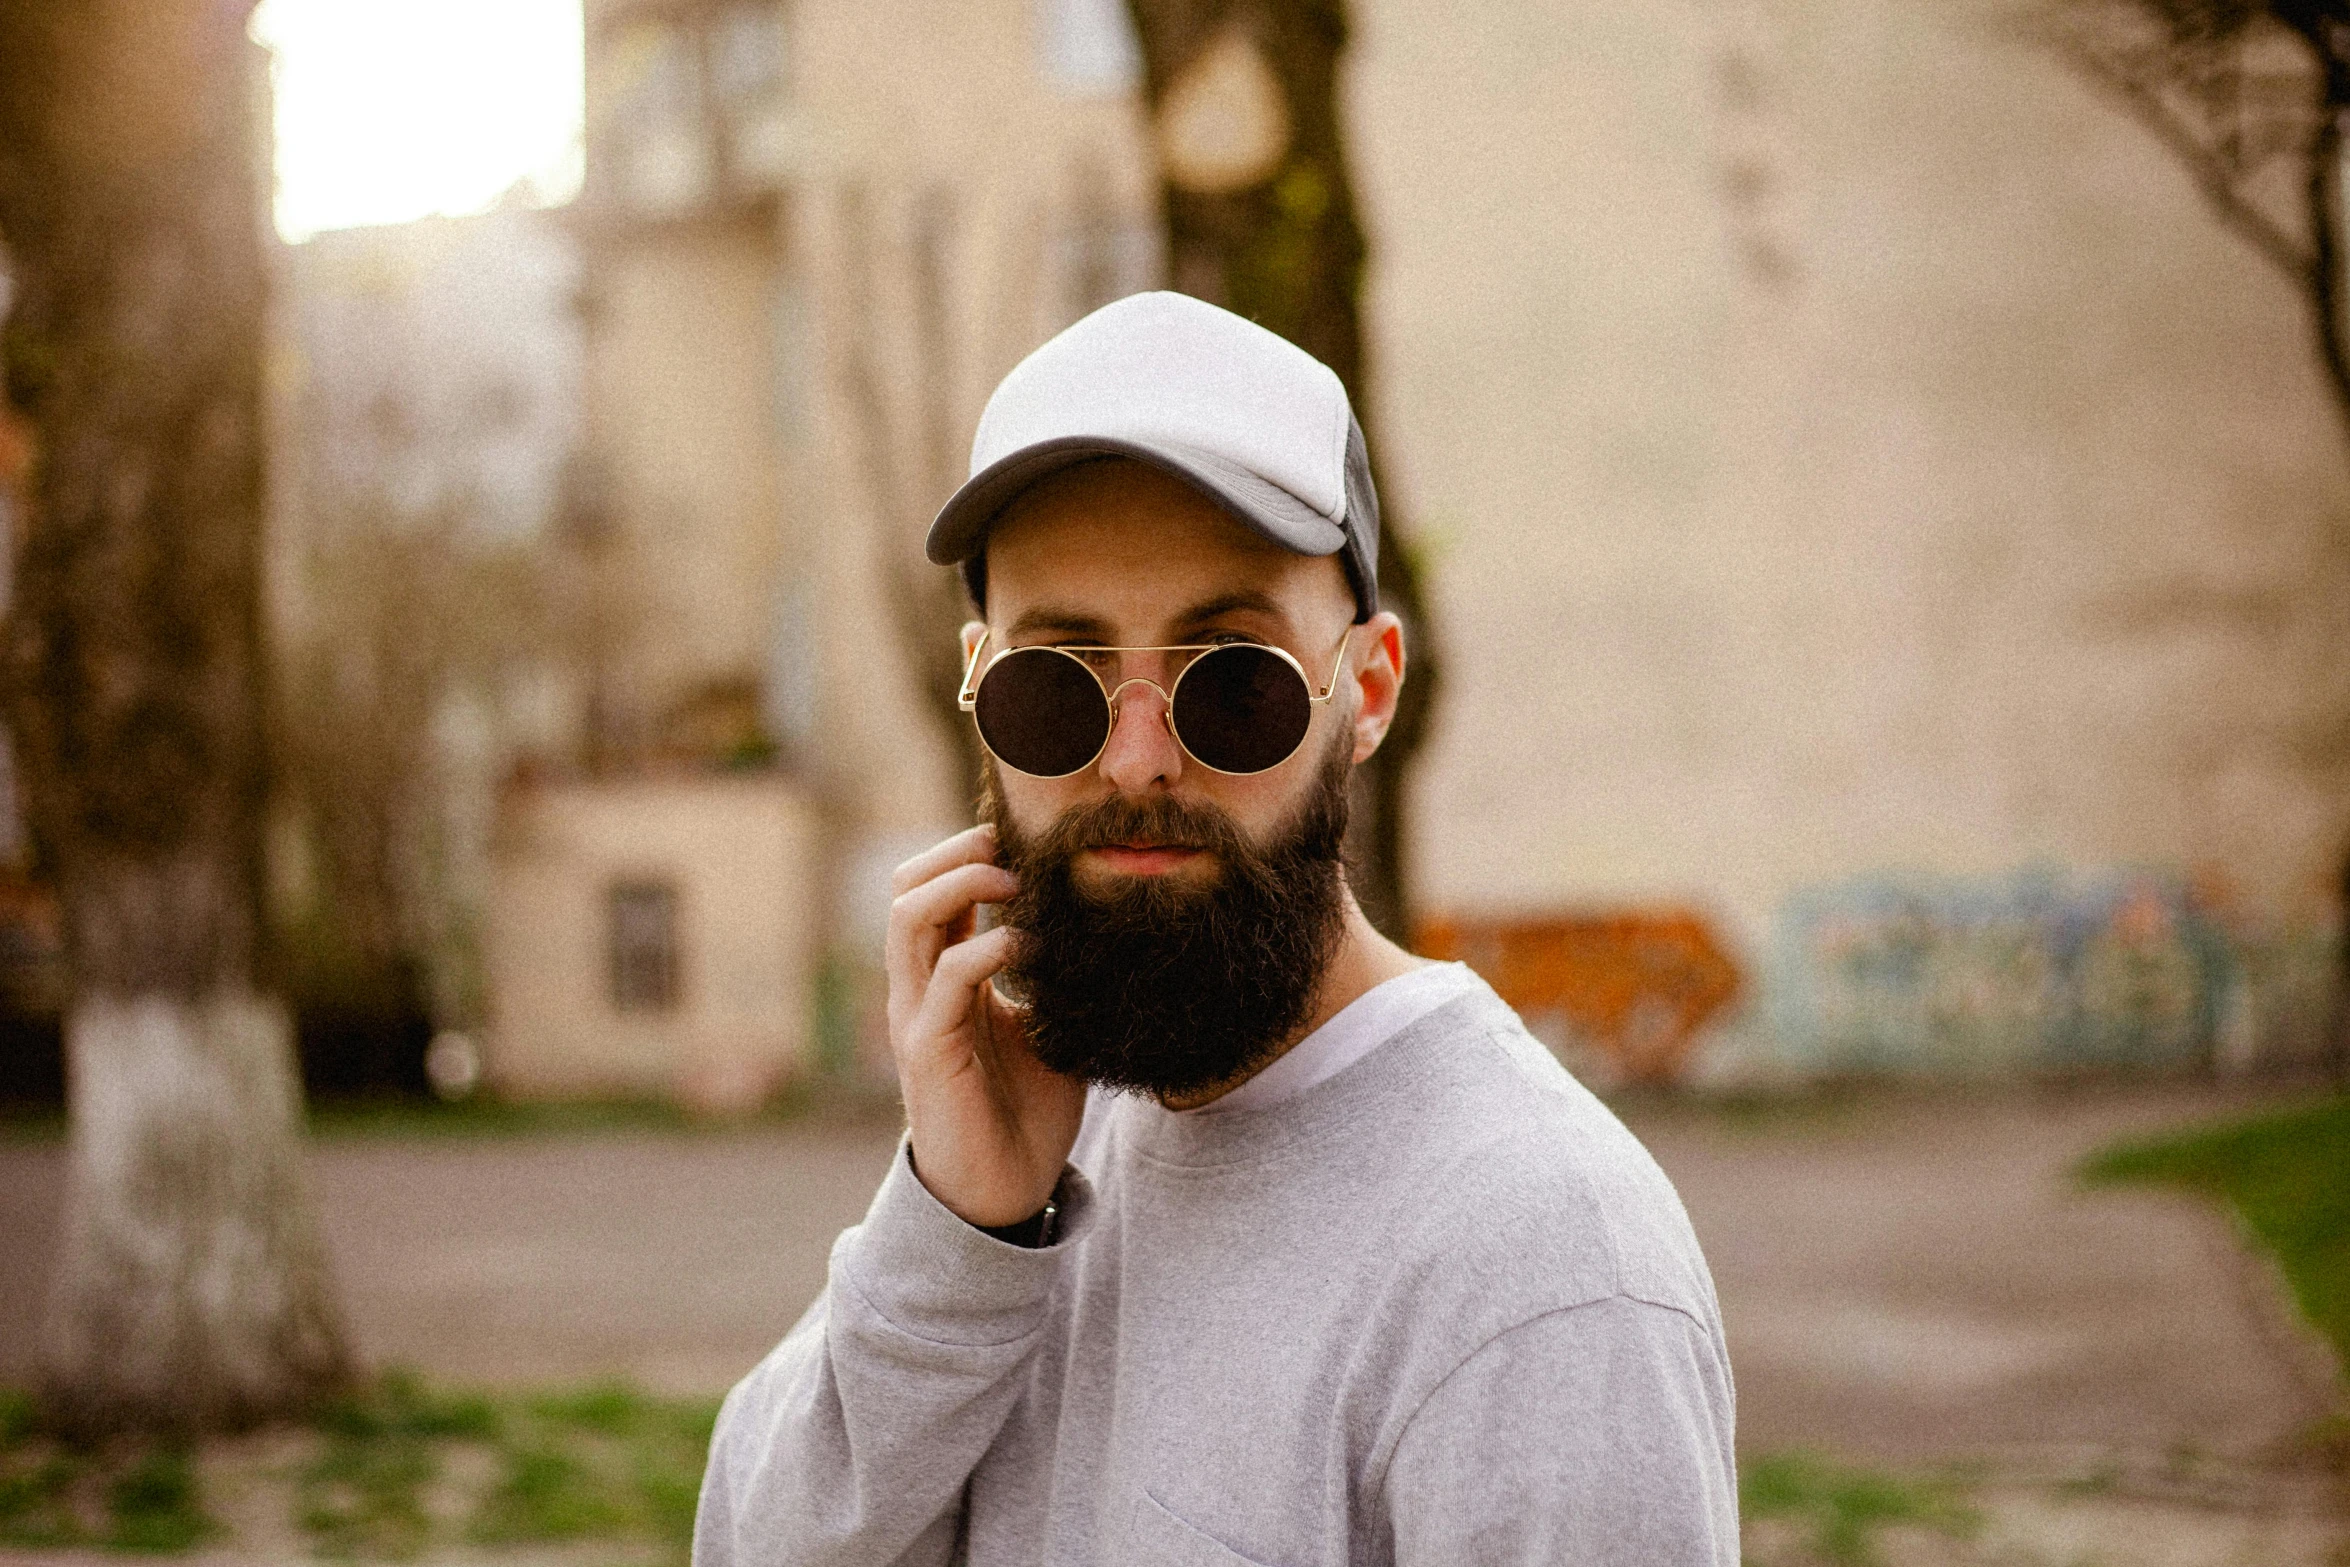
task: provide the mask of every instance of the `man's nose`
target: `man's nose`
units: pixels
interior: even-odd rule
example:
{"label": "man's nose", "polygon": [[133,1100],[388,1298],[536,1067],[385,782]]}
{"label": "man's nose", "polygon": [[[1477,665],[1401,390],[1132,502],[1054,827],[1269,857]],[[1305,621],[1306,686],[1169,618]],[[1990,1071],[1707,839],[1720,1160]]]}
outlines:
{"label": "man's nose", "polygon": [[1159,786],[1171,786],[1181,774],[1184,758],[1167,720],[1167,699],[1155,684],[1136,677],[1121,684],[1112,695],[1114,714],[1113,728],[1098,764],[1101,775],[1123,794],[1144,794]]}

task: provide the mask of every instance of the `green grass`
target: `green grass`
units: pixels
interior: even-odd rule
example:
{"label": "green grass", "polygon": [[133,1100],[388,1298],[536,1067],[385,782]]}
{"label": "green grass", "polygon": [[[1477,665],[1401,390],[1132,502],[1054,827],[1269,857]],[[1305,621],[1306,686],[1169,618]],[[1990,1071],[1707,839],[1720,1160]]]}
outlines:
{"label": "green grass", "polygon": [[1817,1454],[1799,1451],[1767,1455],[1743,1463],[1740,1479],[1741,1512],[1747,1520],[1788,1519],[1807,1529],[1806,1543],[1814,1556],[1837,1567],[1871,1567],[1880,1560],[1875,1537],[1882,1528],[1906,1524],[1964,1537],[1979,1527],[1979,1516],[1960,1499],[1956,1486],[1942,1480],[1912,1480],[1836,1463]]}
{"label": "green grass", "polygon": [[96,1448],[74,1448],[43,1435],[34,1401],[22,1391],[0,1388],[0,1546],[47,1548],[95,1546],[124,1552],[177,1554],[215,1537],[220,1530],[204,1509],[191,1456],[184,1446],[166,1442],[119,1442]]}
{"label": "green grass", "polygon": [[[701,1476],[717,1405],[716,1400],[655,1398],[621,1382],[542,1393],[469,1393],[433,1388],[411,1374],[393,1372],[320,1411],[291,1469],[272,1471],[312,1552],[327,1559],[402,1561],[451,1545],[498,1546],[584,1540],[608,1542],[636,1560],[681,1564],[688,1557]],[[129,1443],[79,1449],[42,1434],[30,1398],[0,1389],[0,1547],[95,1547],[125,1552],[180,1553],[220,1535],[205,1507],[197,1467],[182,1447]]]}
{"label": "green grass", "polygon": [[418,1555],[431,1541],[435,1528],[424,1498],[443,1473],[443,1447],[458,1441],[495,1443],[503,1427],[494,1404],[486,1397],[431,1392],[412,1374],[393,1370],[360,1393],[327,1406],[316,1419],[322,1446],[299,1470],[296,1495],[297,1521],[322,1556],[402,1559]]}
{"label": "green grass", "polygon": [[682,1555],[690,1547],[695,1507],[717,1402],[653,1399],[617,1383],[521,1400],[508,1414],[500,1474],[469,1527],[472,1538],[486,1544],[597,1538],[632,1538],[670,1547]]}
{"label": "green grass", "polygon": [[2197,1193],[2227,1205],[2247,1232],[2274,1258],[2299,1310],[2335,1350],[2338,1371],[2350,1380],[2350,1097],[2337,1097],[2250,1119],[2117,1144],[2095,1154],[2079,1172],[2087,1183],[2153,1185]]}
{"label": "green grass", "polygon": [[191,1453],[177,1444],[119,1443],[101,1449],[79,1450],[46,1440],[28,1427],[18,1427],[0,1447],[0,1546],[39,1548],[96,1547],[128,1553],[180,1554],[219,1535],[220,1529],[204,1508]]}
{"label": "green grass", "polygon": [[0,1145],[37,1145],[63,1141],[67,1130],[67,1119],[62,1109],[35,1105],[0,1105]]}
{"label": "green grass", "polygon": [[100,1542],[112,1549],[148,1553],[177,1553],[186,1551],[220,1532],[203,1507],[190,1454],[183,1448],[165,1447],[146,1450],[111,1478],[106,1486],[107,1528]]}

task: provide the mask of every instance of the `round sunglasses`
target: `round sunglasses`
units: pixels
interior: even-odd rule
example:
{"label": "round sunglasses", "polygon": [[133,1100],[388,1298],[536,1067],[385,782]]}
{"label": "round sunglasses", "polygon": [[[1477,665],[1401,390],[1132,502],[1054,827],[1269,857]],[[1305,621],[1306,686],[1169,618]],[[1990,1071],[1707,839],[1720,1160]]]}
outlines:
{"label": "round sunglasses", "polygon": [[[1307,738],[1314,707],[1331,698],[1351,635],[1351,625],[1341,640],[1329,680],[1317,692],[1297,659],[1282,648],[1251,642],[1135,647],[1038,645],[1006,649],[981,667],[989,632],[974,646],[958,698],[960,708],[973,714],[982,742],[999,763],[1023,774],[1048,778],[1066,777],[1092,766],[1106,748],[1123,692],[1139,683],[1161,693],[1165,723],[1185,754],[1212,771],[1234,775],[1262,773],[1290,759]],[[1192,653],[1169,689],[1139,676],[1109,686],[1097,666],[1125,653]]]}

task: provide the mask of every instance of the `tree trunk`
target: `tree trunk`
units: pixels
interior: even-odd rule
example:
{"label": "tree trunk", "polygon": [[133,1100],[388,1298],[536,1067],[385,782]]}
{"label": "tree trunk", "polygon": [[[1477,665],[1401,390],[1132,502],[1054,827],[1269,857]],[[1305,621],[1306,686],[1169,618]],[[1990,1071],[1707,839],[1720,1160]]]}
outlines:
{"label": "tree trunk", "polygon": [[2343,216],[2341,116],[2350,105],[2350,63],[2336,53],[2336,26],[2320,23],[2307,36],[2314,55],[2318,78],[2312,130],[2307,152],[2305,198],[2311,237],[2308,292],[2319,356],[2338,413],[2350,425],[2350,345],[2345,344],[2342,237]]}
{"label": "tree trunk", "polygon": [[290,1026],[259,975],[263,688],[258,611],[265,282],[256,51],[245,36],[247,0],[0,0],[0,227],[18,289],[5,340],[8,395],[32,420],[37,455],[4,643],[7,703],[28,821],[64,909],[73,987],[67,1023],[72,1171],[43,1353],[50,1412],[68,1430],[201,1429],[287,1414],[343,1380],[349,1364],[302,1178]]}
{"label": "tree trunk", "polygon": [[[1367,247],[1356,218],[1339,109],[1338,68],[1348,33],[1343,0],[1128,0],[1144,56],[1146,94],[1161,152],[1171,286],[1235,311],[1307,349],[1340,375],[1369,439],[1373,430],[1358,299]],[[1437,692],[1438,657],[1417,562],[1389,507],[1383,509],[1378,565],[1382,603],[1406,622],[1410,675],[1387,742],[1357,774],[1349,854],[1354,889],[1373,923],[1396,939],[1408,938],[1411,907],[1405,865],[1409,775]],[[1251,74],[1262,75],[1273,101],[1251,104]]]}

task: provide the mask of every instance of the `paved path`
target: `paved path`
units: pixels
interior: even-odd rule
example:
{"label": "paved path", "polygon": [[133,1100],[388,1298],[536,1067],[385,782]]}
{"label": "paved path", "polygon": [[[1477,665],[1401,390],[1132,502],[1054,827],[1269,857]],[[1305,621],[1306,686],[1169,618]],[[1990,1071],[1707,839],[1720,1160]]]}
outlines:
{"label": "paved path", "polygon": [[1886,1098],[1831,1111],[1740,1118],[1665,1109],[1627,1114],[1681,1190],[1718,1283],[1740,1396],[1741,1447],[1749,1451],[1811,1443],[1903,1461],[1992,1449],[2090,1447],[2253,1456],[2325,1413],[2331,1362],[2288,1312],[2275,1282],[2214,1208],[2188,1197],[2138,1190],[2078,1190],[2068,1173],[2085,1155],[2113,1138],[2253,1108],[2251,1096],[2176,1087],[2161,1091]]}
{"label": "paved path", "polygon": [[[1753,1452],[1803,1442],[1899,1462],[1986,1449],[2063,1446],[2249,1454],[2315,1415],[2321,1380],[2307,1346],[2291,1343],[2221,1221],[2195,1203],[2146,1193],[2075,1193],[2064,1172],[2108,1137],[2245,1106],[2247,1096],[2176,1087],[2157,1090],[1935,1097],[1895,1095],[1824,1108],[1737,1113],[1658,1104],[1626,1110],[1682,1191],[1718,1279],[1739,1383],[1742,1446]],[[665,1390],[722,1390],[778,1338],[821,1285],[830,1238],[860,1215],[893,1145],[889,1126],[809,1124],[729,1133],[330,1141],[314,1149],[313,1175],[353,1327],[369,1357],[467,1381],[546,1382],[623,1373]],[[0,1380],[21,1380],[53,1238],[62,1149],[0,1145]]]}

